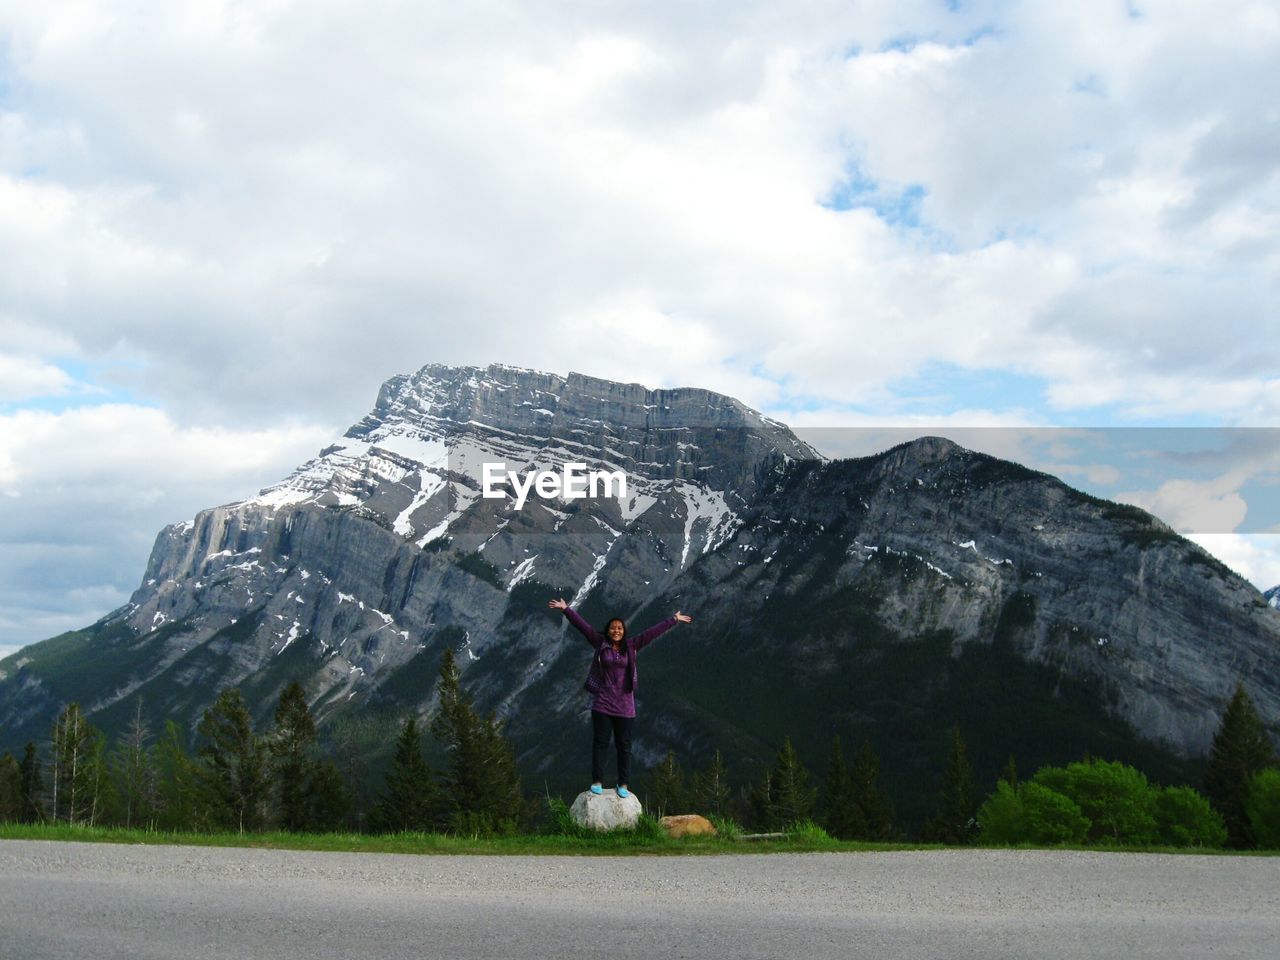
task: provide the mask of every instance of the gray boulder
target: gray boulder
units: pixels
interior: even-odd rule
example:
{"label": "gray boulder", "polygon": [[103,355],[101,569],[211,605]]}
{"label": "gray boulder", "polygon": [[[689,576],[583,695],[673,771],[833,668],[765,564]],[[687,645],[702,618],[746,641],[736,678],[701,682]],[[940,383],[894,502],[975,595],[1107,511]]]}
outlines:
{"label": "gray boulder", "polygon": [[625,798],[618,797],[615,791],[610,789],[599,795],[586,791],[579,794],[572,805],[570,813],[575,823],[586,828],[603,832],[621,829],[635,829],[642,810],[639,800],[632,794]]}

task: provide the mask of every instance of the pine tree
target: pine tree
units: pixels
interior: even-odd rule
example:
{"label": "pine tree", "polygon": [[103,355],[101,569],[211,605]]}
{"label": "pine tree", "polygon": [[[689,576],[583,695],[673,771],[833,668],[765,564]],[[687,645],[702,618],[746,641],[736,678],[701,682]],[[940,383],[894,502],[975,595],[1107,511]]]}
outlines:
{"label": "pine tree", "polygon": [[650,777],[651,785],[648,798],[650,809],[659,817],[677,812],[685,806],[685,796],[684,775],[673,751],[668,751],[665,757],[652,771]]}
{"label": "pine tree", "polygon": [[746,805],[750,818],[751,824],[758,829],[765,830],[774,830],[778,826],[772,800],[772,770],[766,770],[763,774],[761,780],[751,788],[746,801]]}
{"label": "pine tree", "polygon": [[493,712],[483,718],[477,715],[470,696],[461,689],[453,651],[446,648],[440,668],[437,689],[439,705],[430,727],[447,753],[448,765],[444,780],[449,822],[454,829],[464,832],[489,832],[501,829],[513,829],[524,817],[524,800],[513,751],[503,736],[500,723]]}
{"label": "pine tree", "polygon": [[10,751],[0,756],[0,823],[17,822],[21,819],[22,809],[22,771],[19,763]]}
{"label": "pine tree", "polygon": [[20,766],[22,807],[20,817],[22,823],[43,823],[46,816],[44,804],[45,787],[42,764],[35,743],[29,741],[24,748],[24,756]]}
{"label": "pine tree", "polygon": [[282,692],[275,715],[274,727],[268,740],[280,824],[286,831],[301,832],[311,828],[311,795],[319,764],[316,755],[316,728],[308,707],[304,690],[295,680]]}
{"label": "pine tree", "polygon": [[91,826],[101,822],[105,823],[118,822],[119,801],[111,775],[106,734],[97,731],[92,742],[89,757],[89,768],[87,774],[90,792],[90,801],[87,822]]}
{"label": "pine tree", "polygon": [[878,787],[879,759],[871,747],[869,741],[865,740],[855,759],[850,774],[850,791],[857,814],[855,821],[860,821],[860,830],[853,835],[855,839],[882,841],[892,839],[894,813],[891,801]]}
{"label": "pine tree", "polygon": [[326,760],[315,765],[309,781],[308,812],[308,828],[317,831],[333,831],[341,827],[349,813],[352,801],[343,777],[334,762]]}
{"label": "pine tree", "polygon": [[265,746],[253,732],[251,718],[239,689],[229,688],[221,692],[213,706],[206,710],[196,730],[203,740],[196,754],[205,762],[198,769],[215,820],[243,832],[261,829],[264,824],[269,788]]}
{"label": "pine tree", "polygon": [[375,832],[430,831],[438,828],[441,804],[435,777],[422,755],[421,736],[416,717],[409,715],[397,740],[392,765],[387,775],[383,791],[369,814],[369,827]]}
{"label": "pine tree", "polygon": [[1229,842],[1235,848],[1247,848],[1255,845],[1254,833],[1246,810],[1249,782],[1260,770],[1276,765],[1275,750],[1242,682],[1237,688],[1224,714],[1218,731],[1213,740],[1204,782],[1205,794],[1223,817],[1228,830]]}
{"label": "pine tree", "polygon": [[840,738],[835,736],[832,745],[832,755],[823,792],[823,814],[822,825],[831,836],[845,840],[857,838],[865,831],[865,825],[852,793],[852,782],[845,763]]}
{"label": "pine tree", "polygon": [[326,729],[336,765],[342,776],[347,802],[346,826],[355,831],[363,830],[373,799],[368,773],[368,755],[388,739],[385,721],[375,717],[348,714],[337,717]]}
{"label": "pine tree", "polygon": [[957,725],[951,733],[951,746],[947,768],[944,773],[937,814],[924,828],[925,839],[931,842],[951,844],[963,844],[972,841],[975,830],[976,799],[972,770],[967,757],[967,748]]}
{"label": "pine tree", "polygon": [[119,786],[120,814],[125,827],[139,826],[149,830],[154,828],[159,804],[158,781],[154,750],[147,744],[151,736],[149,728],[142,715],[142,702],[140,698],[135,705],[135,712],[125,733],[114,753],[113,762]]}
{"label": "pine tree", "polygon": [[156,748],[157,780],[157,824],[166,829],[176,831],[192,831],[205,829],[209,824],[209,807],[204,795],[199,765],[189,754],[182,731],[176,722],[170,720],[165,723],[165,732]]}
{"label": "pine tree", "polygon": [[809,784],[809,774],[799,759],[788,736],[780,749],[769,782],[769,806],[773,826],[784,829],[809,818],[814,801],[814,793]]}
{"label": "pine tree", "polygon": [[727,770],[724,764],[720,751],[716,750],[710,765],[695,775],[693,785],[694,803],[702,813],[708,816],[728,817],[731,809],[731,792]]}

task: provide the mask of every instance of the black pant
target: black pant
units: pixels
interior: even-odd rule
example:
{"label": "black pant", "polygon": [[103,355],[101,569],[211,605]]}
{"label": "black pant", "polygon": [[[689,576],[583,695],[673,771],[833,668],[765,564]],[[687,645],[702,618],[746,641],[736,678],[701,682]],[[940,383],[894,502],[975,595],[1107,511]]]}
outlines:
{"label": "black pant", "polygon": [[611,733],[616,746],[618,773],[617,782],[620,786],[629,784],[632,732],[634,718],[609,715],[592,710],[593,741],[592,762],[592,783],[602,783],[605,761]]}

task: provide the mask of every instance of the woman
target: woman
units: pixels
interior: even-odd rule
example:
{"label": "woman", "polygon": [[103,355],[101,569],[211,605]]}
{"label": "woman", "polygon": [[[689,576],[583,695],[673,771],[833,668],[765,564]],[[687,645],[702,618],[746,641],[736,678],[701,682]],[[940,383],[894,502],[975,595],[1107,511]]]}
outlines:
{"label": "woman", "polygon": [[593,694],[592,711],[593,739],[591,793],[598,795],[602,793],[603,770],[611,734],[616,746],[618,771],[616,792],[621,799],[629,796],[628,788],[630,769],[632,727],[635,715],[636,654],[653,640],[679,623],[691,623],[691,617],[679,612],[633,637],[627,637],[624,622],[619,618],[610,618],[603,634],[588,623],[562,599],[549,600],[549,608],[560,610],[596,650],[584,689]]}

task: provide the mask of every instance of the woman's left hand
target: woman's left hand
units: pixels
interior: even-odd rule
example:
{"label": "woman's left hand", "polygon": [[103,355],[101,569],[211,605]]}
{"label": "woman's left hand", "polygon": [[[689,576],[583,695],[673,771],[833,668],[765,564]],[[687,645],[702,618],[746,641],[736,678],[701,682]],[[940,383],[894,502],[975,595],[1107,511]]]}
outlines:
{"label": "woman's left hand", "polygon": [[674,618],[681,623],[691,623],[693,618],[678,611],[674,614]]}

